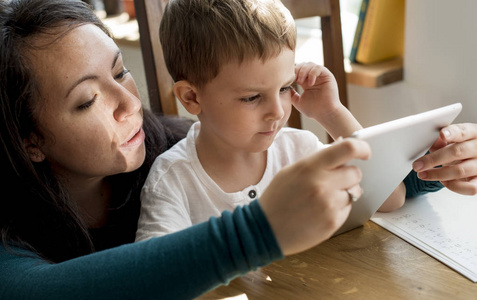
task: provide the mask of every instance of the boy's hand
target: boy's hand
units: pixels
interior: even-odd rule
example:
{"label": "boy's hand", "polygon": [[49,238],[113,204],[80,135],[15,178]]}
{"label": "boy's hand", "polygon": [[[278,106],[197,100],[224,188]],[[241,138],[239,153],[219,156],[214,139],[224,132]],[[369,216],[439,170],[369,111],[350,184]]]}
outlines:
{"label": "boy's hand", "polygon": [[351,135],[355,131],[363,128],[359,123],[344,105],[340,101],[337,83],[333,75],[327,68],[311,63],[300,63],[295,66],[296,83],[303,88],[303,92],[300,96],[296,91],[292,95],[292,103],[300,112],[306,116],[315,120],[322,125],[329,134],[335,139],[340,136],[346,137]]}
{"label": "boy's hand", "polygon": [[339,97],[338,87],[335,79],[332,73],[325,67],[310,62],[297,64],[295,68],[296,79],[296,83],[302,87],[303,92],[300,96],[298,93],[293,96],[292,101],[293,105],[303,114],[308,117],[316,120],[319,122],[340,107],[341,103]]}

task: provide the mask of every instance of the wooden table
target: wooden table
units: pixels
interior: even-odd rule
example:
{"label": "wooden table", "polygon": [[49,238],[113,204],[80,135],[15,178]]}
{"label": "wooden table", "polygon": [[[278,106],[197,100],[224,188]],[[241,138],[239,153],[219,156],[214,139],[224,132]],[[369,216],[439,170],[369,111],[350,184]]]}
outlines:
{"label": "wooden table", "polygon": [[473,282],[391,233],[370,221],[363,226],[333,238],[310,250],[290,257],[236,279],[227,286],[220,287],[197,299],[222,299],[232,297],[239,299],[301,299],[425,299],[477,299],[477,284]]}

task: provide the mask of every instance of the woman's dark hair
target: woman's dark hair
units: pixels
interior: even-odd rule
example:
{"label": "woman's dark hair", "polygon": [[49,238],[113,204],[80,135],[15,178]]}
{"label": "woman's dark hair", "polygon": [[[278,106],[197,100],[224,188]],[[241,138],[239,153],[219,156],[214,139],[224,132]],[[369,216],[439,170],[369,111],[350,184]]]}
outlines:
{"label": "woman's dark hair", "polygon": [[[90,6],[80,0],[1,0],[0,8],[0,171],[5,179],[1,181],[3,195],[0,199],[0,233],[4,247],[14,246],[31,250],[50,262],[58,262],[93,252],[99,248],[92,233],[86,226],[77,211],[76,205],[69,200],[69,195],[59,179],[55,177],[47,161],[33,164],[24,146],[24,140],[29,138],[32,133],[39,135],[38,125],[35,119],[34,109],[42,109],[36,102],[40,97],[38,84],[28,57],[28,52],[35,49],[34,39],[42,35],[59,36],[78,26],[86,24],[94,24],[110,35],[107,29],[94,13]],[[144,122],[144,129],[146,133],[146,161],[140,169],[130,173],[112,176],[109,180],[113,183],[113,209],[122,212],[121,217],[114,220],[119,223],[129,222],[126,226],[130,231],[120,243],[133,241],[139,205],[139,192],[153,158],[164,151],[185,135],[190,122],[183,122],[175,118],[157,117],[145,111]],[[120,186],[124,193],[114,191],[116,186]],[[114,246],[114,243],[103,247]]]}

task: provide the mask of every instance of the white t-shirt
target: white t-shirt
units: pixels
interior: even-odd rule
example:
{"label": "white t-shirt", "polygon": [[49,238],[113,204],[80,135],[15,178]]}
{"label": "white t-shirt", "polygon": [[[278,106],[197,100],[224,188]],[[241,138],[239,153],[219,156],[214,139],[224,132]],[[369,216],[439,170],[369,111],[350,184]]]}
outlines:
{"label": "white t-shirt", "polygon": [[232,210],[237,206],[247,204],[259,197],[274,177],[283,167],[311,154],[324,147],[315,135],[309,131],[285,127],[277,134],[273,143],[267,151],[267,164],[262,179],[256,184],[234,193],[226,193],[210,178],[203,168],[198,158],[195,144],[200,128],[200,122],[196,122],[191,128],[186,138],[182,140],[173,147],[156,158],[152,166],[141,193],[141,210],[136,237],[136,241],[144,240],[156,236],[160,236],[181,230],[193,225],[207,220],[212,216],[219,216],[225,210]]}

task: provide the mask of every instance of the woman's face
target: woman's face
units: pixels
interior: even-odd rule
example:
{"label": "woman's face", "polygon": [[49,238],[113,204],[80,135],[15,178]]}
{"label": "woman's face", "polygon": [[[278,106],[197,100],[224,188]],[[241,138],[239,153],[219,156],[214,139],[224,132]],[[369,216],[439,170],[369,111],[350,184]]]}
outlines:
{"label": "woman's face", "polygon": [[[96,178],[134,170],[142,164],[145,155],[144,136],[142,129],[142,110],[136,85],[131,75],[124,67],[121,53],[116,44],[102,31],[94,25],[88,24],[73,29],[64,36],[45,48],[33,51],[30,56],[34,70],[34,74],[39,83],[41,98],[35,104],[35,112],[41,133],[45,138],[44,143],[40,144],[40,150],[55,172],[71,180]],[[47,39],[35,41],[39,43],[50,41]]]}

